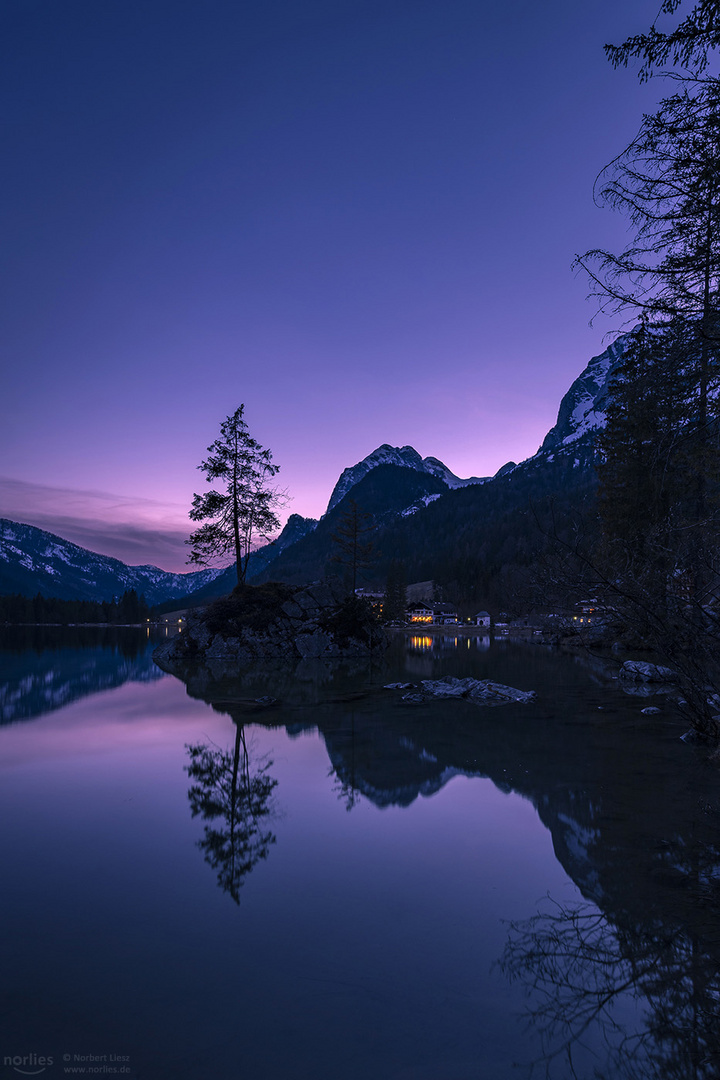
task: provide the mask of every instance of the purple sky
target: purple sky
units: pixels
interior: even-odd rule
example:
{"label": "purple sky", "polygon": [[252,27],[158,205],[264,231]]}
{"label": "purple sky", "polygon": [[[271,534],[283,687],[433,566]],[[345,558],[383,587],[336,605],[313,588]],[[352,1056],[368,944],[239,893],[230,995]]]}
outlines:
{"label": "purple sky", "polygon": [[590,329],[586,282],[570,273],[573,254],[591,246],[623,244],[626,223],[592,204],[592,182],[598,170],[623,147],[662,91],[660,83],[641,86],[633,72],[613,72],[601,47],[651,25],[659,0],[506,0],[381,0],[245,0],[5,0],[0,15],[0,79],[3,123],[1,344],[4,375],[0,432],[0,514],[40,526],[124,560],[183,570],[190,498],[205,485],[196,468],[224,417],[244,401],[250,431],[272,451],[292,500],[287,512],[318,516],[340,471],[386,441],[441,458],[457,475],[485,475],[534,453],[555,418],[560,398],[613,327],[605,321]]}

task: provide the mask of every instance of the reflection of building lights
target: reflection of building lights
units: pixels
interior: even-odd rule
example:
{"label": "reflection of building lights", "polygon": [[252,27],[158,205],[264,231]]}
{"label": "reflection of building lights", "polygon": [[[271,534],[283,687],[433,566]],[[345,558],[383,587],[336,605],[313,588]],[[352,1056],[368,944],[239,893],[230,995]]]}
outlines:
{"label": "reflection of building lights", "polygon": [[410,641],[411,647],[418,650],[425,651],[432,649],[433,645],[433,639],[429,636],[425,636],[413,635]]}

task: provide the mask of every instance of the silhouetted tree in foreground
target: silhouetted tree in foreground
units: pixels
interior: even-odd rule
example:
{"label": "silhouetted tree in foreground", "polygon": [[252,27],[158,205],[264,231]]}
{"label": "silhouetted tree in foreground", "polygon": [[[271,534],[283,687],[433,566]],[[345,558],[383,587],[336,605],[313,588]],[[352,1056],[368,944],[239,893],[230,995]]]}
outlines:
{"label": "silhouetted tree in foreground", "polygon": [[[685,4],[685,14],[674,28],[664,31],[658,30],[654,22],[648,32],[633,35],[619,45],[605,45],[605,52],[614,67],[626,67],[634,60],[640,60],[639,76],[642,82],[653,75],[664,74],[663,69],[669,66],[681,67],[697,78],[706,68],[708,61],[708,53],[720,45],[720,0],[698,0],[688,11]],[[683,0],[662,0],[656,19],[663,15],[672,15],[683,6]]]}
{"label": "silhouetted tree in foreground", "polygon": [[[674,30],[662,34],[655,28],[607,51],[616,67],[639,58],[646,76],[665,63],[684,65],[687,73],[672,84],[681,89],[660,102],[655,113],[644,116],[636,138],[602,173],[596,188],[596,200],[626,215],[631,237],[622,252],[594,249],[577,258],[603,311],[627,313],[642,320],[626,339],[623,358],[611,387],[607,423],[599,442],[599,523],[603,539],[595,551],[564,548],[582,572],[585,595],[593,598],[634,645],[647,649],[678,673],[683,706],[697,732],[715,742],[720,741],[720,665],[720,558],[717,539],[720,528],[720,102],[720,78],[705,73],[709,51],[720,45],[720,4],[700,0]],[[664,0],[660,11],[671,16],[681,5],[681,0]]]}
{"label": "silhouetted tree in foreground", "polygon": [[208,447],[209,457],[197,467],[205,473],[207,483],[220,481],[224,491],[211,490],[201,495],[195,493],[189,516],[192,521],[205,521],[185,542],[192,548],[188,562],[206,566],[214,559],[231,554],[235,557],[238,585],[244,584],[249,559],[253,546],[259,539],[265,540],[281,526],[276,510],[284,501],[286,495],[273,486],[273,479],[280,469],[272,460],[272,453],[251,436],[243,418],[244,404],[221,424],[220,437]]}
{"label": "silhouetted tree in foreground", "polygon": [[185,768],[190,778],[195,781],[188,793],[193,817],[200,816],[207,822],[203,838],[198,845],[205,855],[205,859],[217,872],[218,884],[239,904],[239,890],[258,861],[267,858],[271,845],[277,842],[272,830],[262,827],[272,812],[271,798],[278,781],[267,775],[273,761],[264,761],[253,774],[243,726],[237,725],[233,753],[201,744],[185,746],[192,762]]}

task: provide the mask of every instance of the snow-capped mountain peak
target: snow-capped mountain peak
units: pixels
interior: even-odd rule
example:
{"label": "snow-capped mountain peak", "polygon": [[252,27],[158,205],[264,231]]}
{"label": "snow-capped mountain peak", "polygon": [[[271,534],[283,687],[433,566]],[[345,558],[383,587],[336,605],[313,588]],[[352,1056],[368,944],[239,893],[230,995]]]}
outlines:
{"label": "snow-capped mountain peak", "polygon": [[433,457],[422,458],[412,446],[394,447],[389,444],[382,444],[354,466],[345,469],[339,478],[331,495],[326,512],[332,510],[363,477],[374,468],[383,465],[393,465],[411,469],[434,476],[446,484],[449,489],[484,483],[487,478],[472,477],[465,479],[458,478],[443,462]]}

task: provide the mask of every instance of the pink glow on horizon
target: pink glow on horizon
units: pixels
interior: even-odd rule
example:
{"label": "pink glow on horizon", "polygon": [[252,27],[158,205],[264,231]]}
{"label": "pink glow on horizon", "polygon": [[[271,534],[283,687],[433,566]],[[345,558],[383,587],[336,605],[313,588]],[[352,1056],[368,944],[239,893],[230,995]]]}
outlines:
{"label": "pink glow on horizon", "polygon": [[[185,541],[193,527],[187,514],[194,490],[205,490],[202,474],[190,467],[182,478],[177,467],[167,482],[158,482],[144,470],[121,473],[126,491],[135,482],[144,496],[61,486],[0,477],[0,515],[52,532],[78,545],[122,560],[130,565],[151,564],[173,572],[190,572]],[[548,424],[545,417],[518,416],[510,429],[504,416],[488,407],[472,406],[473,422],[463,429],[451,422],[441,423],[431,436],[406,421],[392,425],[401,435],[396,439],[381,438],[378,418],[372,418],[367,430],[358,427],[332,433],[322,429],[315,434],[331,438],[332,446],[323,448],[319,442],[304,447],[300,460],[285,432],[278,430],[279,447],[273,457],[281,466],[279,485],[287,488],[290,500],[281,517],[283,523],[291,513],[318,518],[325,512],[332,489],[344,468],[354,465],[385,441],[397,446],[413,445],[422,456],[438,457],[459,477],[491,475],[509,460],[519,461],[534,453],[555,417]],[[477,441],[485,442],[494,432],[496,440],[492,453],[483,453],[484,468],[478,465]],[[368,435],[377,429],[376,442]],[[172,502],[162,498],[169,495],[176,497]],[[506,429],[501,440],[498,428]]]}
{"label": "pink glow on horizon", "polygon": [[457,476],[487,476],[534,453],[556,417],[559,400],[593,355],[604,350],[608,323],[588,328],[587,286],[569,270],[576,251],[625,243],[625,221],[594,206],[591,187],[598,170],[624,146],[662,91],[658,79],[641,86],[634,71],[612,71],[601,47],[653,22],[649,1],[490,5],[460,0],[382,5],[303,3],[190,5],[179,15],[158,0],[137,7],[80,0],[74,5],[6,5],[2,12],[9,125],[1,187],[12,221],[6,238],[2,347],[6,362],[0,430],[0,514],[41,527],[126,562],[183,571],[190,501],[204,481],[196,469],[224,418],[243,402],[251,434],[272,451],[292,500],[287,512],[318,518],[340,473],[386,442],[441,459]]}

